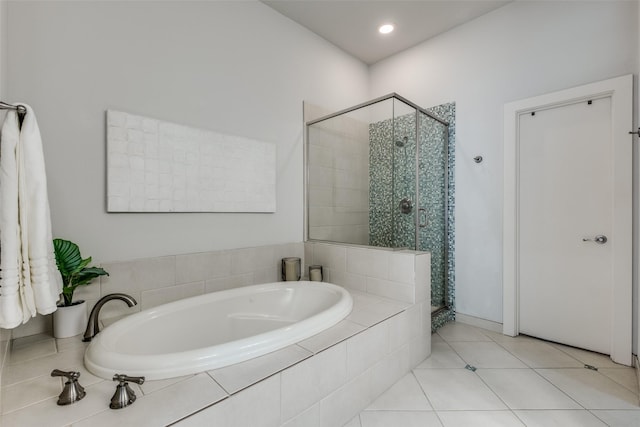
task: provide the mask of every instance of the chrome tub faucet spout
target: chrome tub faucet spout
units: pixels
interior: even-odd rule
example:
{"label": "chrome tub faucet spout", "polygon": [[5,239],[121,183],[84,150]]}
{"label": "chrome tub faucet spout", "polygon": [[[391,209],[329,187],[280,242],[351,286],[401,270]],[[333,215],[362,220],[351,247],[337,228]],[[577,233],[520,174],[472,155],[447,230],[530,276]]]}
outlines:
{"label": "chrome tub faucet spout", "polygon": [[105,296],[98,300],[98,301],[93,308],[90,314],[85,332],[83,337],[83,341],[86,342],[90,341],[100,331],[99,326],[99,313],[104,304],[111,300],[115,300],[115,299],[123,301],[130,307],[137,305],[137,301],[132,297],[123,293],[113,293]]}

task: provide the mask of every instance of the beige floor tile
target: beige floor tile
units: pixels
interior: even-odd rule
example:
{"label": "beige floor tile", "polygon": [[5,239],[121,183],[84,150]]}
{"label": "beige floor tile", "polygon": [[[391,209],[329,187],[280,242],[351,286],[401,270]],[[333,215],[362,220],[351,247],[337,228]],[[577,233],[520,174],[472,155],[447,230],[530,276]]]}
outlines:
{"label": "beige floor tile", "polygon": [[432,333],[431,336],[431,341],[432,345],[440,343],[446,343],[442,337],[436,333]]}
{"label": "beige floor tile", "polygon": [[607,425],[588,411],[584,410],[526,410],[524,411],[515,411],[515,414],[524,422],[527,427],[550,427],[554,426],[561,427],[603,427]]}
{"label": "beige floor tile", "polygon": [[508,409],[504,404],[475,373],[465,369],[417,369],[413,372],[431,404],[435,410],[497,410]]}
{"label": "beige floor tile", "polygon": [[603,367],[623,367],[625,366],[613,362],[608,355],[593,352],[573,347],[567,346],[561,344],[553,343],[553,346],[575,358],[583,363],[600,368]]}
{"label": "beige floor tile", "polygon": [[451,342],[450,345],[461,358],[468,364],[477,368],[528,368],[525,364],[502,347],[496,343],[492,342]]}
{"label": "beige floor tile", "polygon": [[495,393],[512,409],[582,409],[576,402],[531,369],[479,369],[477,373],[489,387]]}
{"label": "beige floor tile", "polygon": [[343,426],[344,427],[362,427],[361,425],[360,418],[361,417],[357,416]]}
{"label": "beige floor tile", "polygon": [[499,344],[506,343],[516,343],[529,341],[540,342],[545,342],[526,335],[520,335],[513,337],[496,332],[492,331],[487,331],[483,330],[483,333],[496,342],[501,343]]}
{"label": "beige floor tile", "polygon": [[445,427],[522,427],[525,425],[510,411],[439,411],[437,414]]}
{"label": "beige floor tile", "polygon": [[567,369],[541,369],[535,370],[540,374],[587,409],[638,409],[638,396],[606,376],[596,371],[585,369],[577,369],[569,368]]}
{"label": "beige floor tile", "polygon": [[416,367],[416,369],[445,368],[464,368],[466,364],[451,347],[450,345],[443,341],[442,342],[432,343],[431,355]]}
{"label": "beige floor tile", "polygon": [[599,372],[605,375],[624,387],[637,394],[638,394],[639,390],[638,385],[638,380],[636,375],[635,368],[627,367],[621,368],[599,368]]}
{"label": "beige floor tile", "polygon": [[439,329],[438,328],[437,334],[447,342],[464,341],[493,341],[486,335],[484,330],[472,326],[459,323],[451,322]]}
{"label": "beige floor tile", "polygon": [[517,357],[527,365],[533,368],[554,368],[583,367],[584,364],[566,353],[543,341],[533,340],[514,340],[510,341],[503,341],[499,343],[503,347],[512,354]]}
{"label": "beige floor tile", "polygon": [[366,411],[360,414],[361,427],[388,427],[392,426],[403,427],[440,427],[442,424],[435,413],[431,412],[405,411]]}
{"label": "beige floor tile", "polygon": [[591,411],[594,415],[611,427],[636,427],[640,426],[640,411],[632,410],[595,410]]}
{"label": "beige floor tile", "polygon": [[388,390],[375,400],[366,410],[387,410],[406,411],[415,410],[419,411],[428,410],[432,410],[432,408],[413,374],[409,373],[401,379]]}

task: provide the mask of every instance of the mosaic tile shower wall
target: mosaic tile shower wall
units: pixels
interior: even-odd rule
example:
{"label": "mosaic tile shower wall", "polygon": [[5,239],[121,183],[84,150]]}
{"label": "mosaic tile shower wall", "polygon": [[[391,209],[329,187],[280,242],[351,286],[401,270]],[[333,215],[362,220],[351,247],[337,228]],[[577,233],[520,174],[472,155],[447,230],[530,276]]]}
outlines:
{"label": "mosaic tile shower wall", "polygon": [[455,208],[455,151],[456,129],[455,103],[447,103],[427,109],[431,113],[449,123],[445,152],[447,164],[447,185],[446,198],[447,202],[446,215],[447,232],[445,237],[446,259],[446,268],[443,272],[447,278],[446,282],[447,292],[444,292],[444,285],[441,289],[442,294],[435,295],[444,298],[445,304],[450,309],[439,312],[432,316],[432,328],[434,331],[449,321],[455,319]]}
{"label": "mosaic tile shower wall", "polygon": [[[432,305],[439,307],[445,306],[451,308],[435,314],[432,321],[434,330],[454,317],[454,178],[455,116],[455,104],[450,102],[433,108],[429,111],[450,123],[447,134],[447,127],[423,114],[418,115],[418,132],[416,145],[416,114],[410,114],[374,123],[369,126],[370,150],[370,208],[369,213],[370,245],[423,250],[432,252]],[[401,213],[400,202],[404,199],[412,200],[414,206],[410,213]],[[416,198],[416,166],[418,170],[419,194]],[[416,246],[416,212],[419,223]],[[416,149],[419,155],[416,163]]]}
{"label": "mosaic tile shower wall", "polygon": [[413,211],[409,214],[403,214],[399,207],[400,201],[404,199],[415,201],[415,157],[416,153],[415,134],[415,114],[411,114],[374,123],[369,125],[370,152],[369,163],[369,181],[370,185],[369,200],[369,246],[415,249],[415,219]]}

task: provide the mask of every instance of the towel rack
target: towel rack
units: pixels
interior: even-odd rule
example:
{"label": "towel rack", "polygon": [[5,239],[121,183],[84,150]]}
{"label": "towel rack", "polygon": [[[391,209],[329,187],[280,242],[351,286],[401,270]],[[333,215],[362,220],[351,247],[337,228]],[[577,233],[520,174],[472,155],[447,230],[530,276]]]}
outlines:
{"label": "towel rack", "polygon": [[24,115],[27,111],[25,107],[22,105],[14,105],[10,104],[0,101],[0,109],[2,109],[7,110],[5,109],[15,110],[20,114]]}
{"label": "towel rack", "polygon": [[0,101],[0,110],[16,110],[18,114],[19,126],[21,128],[24,118],[25,114],[26,116],[27,111],[26,107],[22,105],[14,105],[6,103],[2,101]]}

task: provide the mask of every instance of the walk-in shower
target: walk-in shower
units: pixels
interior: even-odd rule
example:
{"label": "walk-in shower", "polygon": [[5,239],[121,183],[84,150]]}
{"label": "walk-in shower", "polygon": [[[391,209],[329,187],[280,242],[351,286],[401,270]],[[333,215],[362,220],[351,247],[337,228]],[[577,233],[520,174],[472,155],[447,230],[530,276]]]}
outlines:
{"label": "walk-in shower", "polygon": [[431,252],[432,324],[435,329],[454,316],[454,208],[453,203],[454,173],[455,105],[451,103],[425,109],[394,93],[351,108],[306,122],[307,138],[307,238],[315,240],[405,249],[412,249]]}

